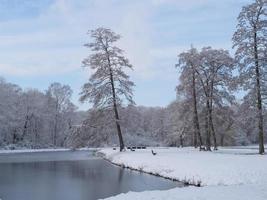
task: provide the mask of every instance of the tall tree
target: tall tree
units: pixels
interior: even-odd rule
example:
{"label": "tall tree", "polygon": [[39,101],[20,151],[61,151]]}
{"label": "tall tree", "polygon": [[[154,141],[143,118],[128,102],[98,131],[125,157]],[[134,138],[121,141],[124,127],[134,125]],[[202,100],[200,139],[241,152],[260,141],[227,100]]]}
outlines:
{"label": "tall tree", "polygon": [[197,77],[196,70],[199,65],[199,54],[196,49],[192,47],[188,52],[186,52],[182,53],[178,56],[179,60],[178,64],[176,66],[180,68],[181,68],[180,84],[177,88],[177,93],[184,92],[186,96],[190,96],[187,98],[191,99],[193,110],[193,115],[194,133],[193,142],[195,147],[197,147],[197,138],[198,138],[200,149],[201,149],[203,144],[200,129],[198,113],[197,104],[197,85],[196,87]]}
{"label": "tall tree", "polygon": [[203,92],[205,97],[206,105],[206,129],[207,133],[206,142],[207,150],[210,150],[210,133],[213,138],[214,149],[217,150],[217,139],[213,119],[213,108],[215,103],[218,105],[222,105],[226,100],[230,102],[233,100],[233,96],[231,96],[228,89],[230,85],[232,78],[232,71],[234,66],[234,62],[228,51],[220,49],[219,50],[208,47],[204,47],[200,53],[199,60],[200,58],[199,66],[196,70],[199,79],[202,86]]}
{"label": "tall tree", "polygon": [[115,123],[119,140],[120,146],[120,151],[124,150],[124,144],[120,122],[120,118],[118,108],[122,102],[123,99],[126,99],[130,104],[134,103],[132,96],[133,96],[132,90],[134,83],[128,79],[130,78],[123,69],[131,69],[133,68],[128,59],[123,56],[123,51],[114,44],[116,42],[120,39],[120,35],[117,34],[109,29],[105,28],[98,28],[89,32],[93,40],[91,43],[85,44],[93,53],[88,57],[83,60],[84,66],[89,66],[94,72],[91,76],[88,83],[84,84],[81,94],[80,100],[83,102],[87,100],[91,103],[93,103],[93,107],[97,109],[113,109],[114,113]]}
{"label": "tall tree", "polygon": [[233,40],[234,44],[233,47],[236,48],[236,58],[239,63],[240,78],[241,82],[245,89],[253,90],[256,97],[256,102],[258,123],[259,141],[259,153],[264,155],[264,138],[263,115],[263,111],[262,94],[265,82],[264,78],[266,75],[267,70],[266,65],[266,56],[267,34],[267,0],[255,0],[255,2],[249,5],[243,7],[241,12],[238,17],[238,23],[236,32],[234,33]]}

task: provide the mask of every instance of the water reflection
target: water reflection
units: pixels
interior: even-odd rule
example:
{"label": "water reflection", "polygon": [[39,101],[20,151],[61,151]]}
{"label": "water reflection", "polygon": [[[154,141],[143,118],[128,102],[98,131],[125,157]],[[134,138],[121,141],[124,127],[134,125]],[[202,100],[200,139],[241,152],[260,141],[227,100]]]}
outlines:
{"label": "water reflection", "polygon": [[[88,152],[63,152],[59,153],[39,153],[39,156],[27,154],[15,155],[11,155],[12,163],[4,163],[8,159],[0,156],[0,197],[4,200],[61,200],[91,200],[103,198],[130,191],[139,191],[161,189],[169,189],[177,186],[177,184],[167,180],[144,174],[131,171],[116,167],[101,159],[97,159],[92,157],[88,158]],[[23,160],[26,162],[14,162],[18,160]],[[57,161],[46,161],[52,158]],[[68,158],[70,157],[75,158],[75,161]],[[68,160],[61,160],[65,157]]]}

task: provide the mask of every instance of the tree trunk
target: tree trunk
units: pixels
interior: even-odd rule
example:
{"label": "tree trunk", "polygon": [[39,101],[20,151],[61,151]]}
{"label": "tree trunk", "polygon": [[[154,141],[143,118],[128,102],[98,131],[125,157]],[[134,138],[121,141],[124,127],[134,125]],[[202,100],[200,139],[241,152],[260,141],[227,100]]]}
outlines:
{"label": "tree trunk", "polygon": [[203,144],[200,130],[200,128],[198,115],[197,104],[196,94],[195,77],[195,70],[193,70],[192,85],[193,83],[192,91],[193,89],[193,101],[194,123],[194,146],[197,147],[197,137],[198,135],[200,150]]}
{"label": "tree trunk", "polygon": [[214,150],[218,150],[217,145],[217,140],[214,126],[213,119],[213,114],[212,116],[213,110],[213,92],[214,82],[212,79],[211,83],[210,94],[210,99],[209,97],[210,102],[209,107],[209,118],[211,131],[213,138],[214,146]]}
{"label": "tree trunk", "polygon": [[23,140],[27,132],[28,125],[29,119],[29,117],[27,113],[25,120],[23,128],[23,132],[21,138],[21,142]]}
{"label": "tree trunk", "polygon": [[258,53],[257,38],[257,33],[255,30],[254,35],[254,53],[255,65],[256,79],[256,83],[257,101],[258,117],[259,139],[259,154],[264,154],[265,151],[264,146],[264,138],[263,121],[263,117],[262,104],[261,89],[261,85],[260,81],[261,79],[259,65]]}
{"label": "tree trunk", "polygon": [[120,124],[120,120],[118,111],[117,104],[116,94],[114,81],[113,77],[113,73],[112,69],[111,64],[109,53],[107,47],[105,47],[105,51],[107,55],[108,64],[109,68],[109,73],[110,79],[112,90],[113,108],[115,117],[116,129],[117,127],[117,132],[119,139],[120,151],[121,151],[125,148],[123,140],[121,128]]}
{"label": "tree trunk", "polygon": [[57,145],[57,128],[58,124],[57,126],[58,121],[58,117],[56,113],[55,118],[54,130],[53,139],[53,143],[56,148]]}
{"label": "tree trunk", "polygon": [[224,145],[224,139],[225,135],[223,134],[222,133],[220,140],[220,144],[222,148]]}
{"label": "tree trunk", "polygon": [[210,103],[208,105],[209,109],[208,107],[209,115],[209,126],[211,134],[212,134],[214,146],[214,150],[217,150],[217,140],[215,132],[215,130],[213,122],[212,109],[212,100],[210,100]]}
{"label": "tree trunk", "polygon": [[180,135],[180,146],[182,149],[184,145],[183,144],[183,135]]}
{"label": "tree trunk", "polygon": [[211,135],[210,134],[209,119],[209,109],[208,111],[209,107],[209,101],[207,98],[206,105],[206,112],[205,121],[206,137],[206,149],[207,151],[211,151],[211,143],[210,139]]}
{"label": "tree trunk", "polygon": [[217,145],[217,140],[214,127],[212,115],[212,108],[210,108],[209,111],[209,118],[210,130],[213,137],[214,146],[214,150],[218,150]]}
{"label": "tree trunk", "polygon": [[55,120],[54,118],[55,122],[54,127],[53,142],[54,146],[57,146],[58,128],[59,112],[60,112],[59,109],[59,102],[58,98],[56,98],[56,102],[55,113],[56,111],[55,116]]}
{"label": "tree trunk", "polygon": [[195,131],[194,130],[193,138],[193,142],[194,148],[197,148],[198,147],[197,140],[197,135]]}
{"label": "tree trunk", "polygon": [[113,73],[110,65],[110,78],[112,89],[113,102],[113,106],[115,117],[117,131],[119,139],[120,147],[120,151],[121,151],[125,148],[124,145],[121,129],[120,124],[119,120],[120,122],[119,115],[117,105],[115,89],[113,77]]}
{"label": "tree trunk", "polygon": [[35,117],[34,123],[35,121],[34,126],[34,142],[36,148],[39,140],[38,129],[38,122],[36,118]]}

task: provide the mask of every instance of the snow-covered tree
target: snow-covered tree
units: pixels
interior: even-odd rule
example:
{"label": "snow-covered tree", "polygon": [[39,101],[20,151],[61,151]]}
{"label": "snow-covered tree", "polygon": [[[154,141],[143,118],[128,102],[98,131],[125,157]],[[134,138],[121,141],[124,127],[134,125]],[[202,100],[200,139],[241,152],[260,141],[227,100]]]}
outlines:
{"label": "snow-covered tree", "polygon": [[192,127],[193,122],[192,113],[191,109],[188,109],[188,107],[192,106],[192,101],[185,99],[187,100],[181,101],[177,100],[168,105],[165,112],[167,113],[166,116],[166,124],[165,128],[167,132],[166,138],[165,139],[165,143],[171,146],[179,146],[181,147],[190,145],[190,146],[194,145],[195,134],[195,130],[193,126]]}
{"label": "snow-covered tree", "polygon": [[27,143],[31,144],[31,146],[36,148],[44,142],[49,143],[48,138],[46,138],[46,133],[48,132],[44,131],[44,126],[45,128],[47,124],[46,117],[47,115],[45,107],[46,107],[46,96],[41,92],[35,89],[29,89],[25,91],[24,91],[19,99],[20,99],[20,106],[21,104],[20,113],[20,117],[23,123],[22,132],[20,139],[23,143]]}
{"label": "snow-covered tree", "polygon": [[[70,91],[70,87],[59,84],[51,84],[61,86],[61,87],[50,87],[47,92],[42,92],[36,89],[31,89],[31,88],[24,90],[17,85],[5,81],[4,79],[0,78],[0,120],[1,124],[0,131],[0,148],[4,147],[9,148],[23,147],[32,148],[42,148],[54,146],[54,139],[53,139],[55,123],[57,121],[57,146],[61,146],[65,145],[65,139],[71,131],[71,126],[75,123],[79,123],[83,117],[79,112],[75,112],[76,107],[70,102],[70,93],[65,91]],[[56,110],[56,102],[60,103],[57,107],[61,109]],[[61,88],[60,90],[56,90],[55,88]],[[55,118],[57,112],[57,120]],[[63,96],[65,97],[63,101]]]}
{"label": "snow-covered tree", "polygon": [[178,64],[176,65],[181,71],[179,86],[177,86],[177,95],[181,95],[182,92],[185,96],[185,98],[191,99],[190,100],[193,114],[194,138],[193,140],[194,142],[194,146],[197,147],[197,138],[198,138],[199,145],[201,150],[203,144],[202,139],[199,122],[198,110],[197,103],[197,75],[196,70],[200,65],[200,61],[199,54],[196,49],[192,47],[189,51],[185,52],[182,53],[178,56],[179,60]]}
{"label": "snow-covered tree", "polygon": [[21,94],[22,90],[19,86],[14,84],[8,83],[3,79],[1,77],[0,82],[0,114],[0,121],[1,125],[0,130],[0,138],[2,145],[6,145],[10,143],[13,143],[19,140],[21,127],[21,124],[19,112],[20,105],[19,98]]}
{"label": "snow-covered tree", "polygon": [[240,75],[239,77],[241,83],[244,87],[244,89],[253,90],[256,97],[256,102],[255,107],[257,107],[258,128],[259,142],[259,153],[262,154],[264,153],[264,135],[263,112],[263,100],[262,96],[266,87],[266,76],[267,70],[266,66],[267,28],[267,0],[255,0],[255,2],[249,5],[243,7],[241,12],[238,17],[238,23],[236,32],[234,33],[233,40],[234,44],[233,47],[236,48],[236,59],[239,63],[239,67],[238,67]]}
{"label": "snow-covered tree", "polygon": [[81,94],[80,100],[83,102],[88,100],[92,104],[95,109],[113,109],[116,127],[119,139],[120,147],[121,152],[124,148],[124,142],[123,140],[118,106],[122,104],[123,99],[127,100],[131,104],[135,103],[132,98],[133,95],[132,90],[134,83],[130,81],[129,77],[124,70],[132,69],[132,65],[130,64],[128,59],[123,56],[123,50],[114,45],[120,38],[120,36],[109,29],[105,28],[98,28],[89,32],[91,37],[94,40],[84,46],[88,47],[93,53],[89,57],[83,60],[84,66],[88,66],[94,71],[90,78],[88,83],[84,84]]}
{"label": "snow-covered tree", "polygon": [[[47,91],[47,95],[49,107],[50,111],[53,116],[50,120],[51,124],[51,129],[52,133],[53,143],[55,146],[59,145],[58,143],[58,139],[59,137],[63,137],[63,138],[67,137],[66,132],[66,128],[68,125],[70,129],[71,127],[71,116],[72,112],[76,109],[74,105],[72,104],[70,99],[72,94],[72,90],[71,90],[70,86],[61,84],[56,82],[57,83],[52,83],[49,87]],[[61,146],[63,145],[62,143]]]}
{"label": "snow-covered tree", "polygon": [[207,134],[206,141],[207,150],[210,150],[210,134],[213,138],[214,149],[217,150],[217,141],[213,119],[213,110],[214,104],[221,105],[227,101],[231,102],[233,100],[233,96],[230,94],[228,89],[230,85],[232,78],[232,73],[234,66],[234,62],[228,51],[220,49],[218,50],[210,47],[206,47],[201,50],[199,58],[200,58],[199,66],[196,70],[200,83],[201,83],[206,103],[206,130]]}

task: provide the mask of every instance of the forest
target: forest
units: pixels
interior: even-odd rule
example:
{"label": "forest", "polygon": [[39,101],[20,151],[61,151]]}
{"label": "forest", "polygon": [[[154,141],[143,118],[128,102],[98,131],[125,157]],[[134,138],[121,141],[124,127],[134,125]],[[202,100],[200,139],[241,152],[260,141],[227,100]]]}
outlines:
{"label": "forest", "polygon": [[121,36],[110,29],[102,27],[89,31],[90,43],[83,45],[90,49],[90,55],[82,61],[84,67],[90,67],[94,72],[82,88],[80,102],[89,102],[93,106],[86,111],[81,111],[71,102],[72,90],[70,86],[54,82],[44,92],[36,89],[24,89],[17,85],[10,83],[3,78],[0,81],[0,118],[2,126],[0,128],[0,147],[13,149],[18,148],[76,147],[91,147],[114,146],[120,145],[121,150],[126,146],[142,145],[147,146],[194,146],[204,150],[215,150],[220,146],[226,146],[259,144],[259,153],[264,153],[264,140],[267,136],[266,92],[267,76],[267,35],[266,4],[263,0],[244,7],[237,18],[237,26],[232,38],[234,54],[230,54],[228,50],[210,47],[196,48],[192,45],[186,52],[177,52],[177,65],[168,67],[177,68],[177,76],[180,80],[173,87],[177,98],[165,107],[147,107],[136,105],[134,101],[134,86],[139,83],[133,83],[127,73],[135,68],[124,55],[124,51],[116,45]]}

